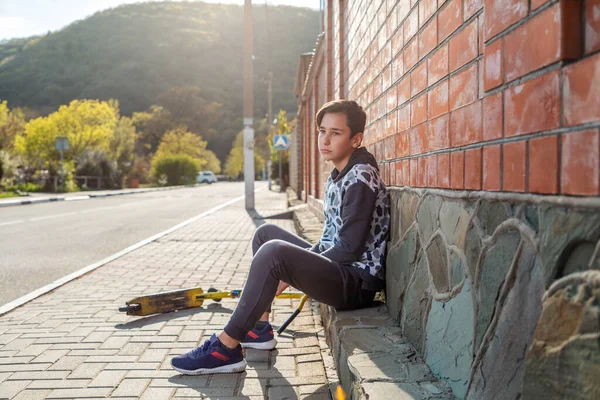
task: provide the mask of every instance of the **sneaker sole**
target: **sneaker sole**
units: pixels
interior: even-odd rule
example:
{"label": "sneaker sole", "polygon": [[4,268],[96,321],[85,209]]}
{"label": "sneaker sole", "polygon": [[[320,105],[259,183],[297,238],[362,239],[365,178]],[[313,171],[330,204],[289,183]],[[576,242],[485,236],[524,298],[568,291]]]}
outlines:
{"label": "sneaker sole", "polygon": [[245,360],[240,361],[240,362],[215,368],[203,368],[195,370],[187,370],[181,369],[171,364],[174,369],[182,374],[187,375],[195,375],[218,374],[223,374],[236,373],[243,372],[246,368],[247,364]]}
{"label": "sneaker sole", "polygon": [[272,340],[265,342],[256,342],[240,343],[242,347],[247,348],[262,350],[271,350],[275,348],[277,343],[276,339],[272,339]]}

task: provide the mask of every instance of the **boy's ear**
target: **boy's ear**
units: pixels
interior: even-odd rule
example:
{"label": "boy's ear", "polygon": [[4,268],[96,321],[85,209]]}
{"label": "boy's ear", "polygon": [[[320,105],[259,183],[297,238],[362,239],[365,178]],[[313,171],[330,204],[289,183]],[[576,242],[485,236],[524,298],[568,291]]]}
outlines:
{"label": "boy's ear", "polygon": [[360,147],[363,141],[364,137],[364,136],[363,132],[359,132],[351,138],[351,146],[356,149]]}

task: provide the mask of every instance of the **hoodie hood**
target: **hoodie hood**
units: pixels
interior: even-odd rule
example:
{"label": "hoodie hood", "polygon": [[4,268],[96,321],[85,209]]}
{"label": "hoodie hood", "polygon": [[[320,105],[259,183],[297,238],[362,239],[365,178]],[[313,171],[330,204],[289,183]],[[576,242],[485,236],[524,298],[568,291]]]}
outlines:
{"label": "hoodie hood", "polygon": [[373,155],[364,147],[360,147],[353,152],[347,164],[340,173],[335,167],[331,173],[331,177],[333,182],[337,182],[344,177],[347,173],[354,165],[359,164],[368,164],[374,167],[379,170],[377,163]]}

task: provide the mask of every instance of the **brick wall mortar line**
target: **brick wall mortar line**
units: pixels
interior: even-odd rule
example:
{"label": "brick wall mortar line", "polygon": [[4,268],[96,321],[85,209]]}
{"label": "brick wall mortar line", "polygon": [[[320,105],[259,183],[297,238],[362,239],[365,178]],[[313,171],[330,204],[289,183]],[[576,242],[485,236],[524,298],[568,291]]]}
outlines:
{"label": "brick wall mortar line", "polygon": [[[396,27],[395,31],[391,34],[390,39],[386,40],[384,47],[390,42],[399,29],[403,29],[403,23],[407,20],[409,15],[413,12],[414,8],[418,10],[418,1],[409,11],[406,17],[401,21],[397,21],[398,26]],[[382,25],[367,45],[368,48],[373,44],[379,34],[380,34],[381,30],[386,28],[385,24]],[[356,44],[355,49],[349,56],[349,59],[351,59],[355,56],[359,49],[362,40],[365,40],[366,34],[363,39]],[[420,28],[409,43],[416,39],[418,35],[424,28]],[[357,79],[357,81],[361,79],[367,72],[366,69]],[[398,53],[404,50],[407,46],[406,42]],[[374,21],[376,18],[376,12],[373,19]],[[350,43],[353,38],[348,38]],[[363,92],[359,93],[359,96],[365,93]],[[397,54],[392,56],[393,59]],[[353,32],[357,32],[356,28]],[[392,63],[390,63],[385,65],[387,66]],[[368,84],[367,88],[370,86]]]}
{"label": "brick wall mortar line", "polygon": [[[435,52],[447,44],[454,37],[464,30],[466,26],[475,20],[484,11],[480,10],[479,12],[473,15],[470,19],[463,23],[460,29],[456,31],[442,42],[439,43],[434,49],[429,52],[427,56],[417,62],[413,67],[408,70],[404,71],[403,75],[395,81],[390,83],[390,87],[394,86],[401,80],[411,73],[423,63],[427,62]],[[380,78],[386,68],[391,66],[394,58],[408,47],[408,44],[410,44],[418,39],[418,34],[424,29],[420,29],[410,41],[406,44],[403,47],[397,54],[391,56],[392,60],[389,63],[382,67],[382,72],[377,75],[370,84],[368,84],[362,92],[358,93],[359,97],[363,95],[370,87],[374,85],[376,80]],[[453,76],[483,59],[483,55],[479,55],[469,63],[463,66],[449,74],[449,77]],[[373,99],[371,103],[366,105],[368,106],[374,103],[387,92],[384,93]],[[357,81],[364,77],[368,71],[366,70],[358,77]],[[391,37],[386,43],[386,45],[391,41]]]}
{"label": "brick wall mortar line", "polygon": [[[461,27],[443,41],[439,43],[436,47],[429,52],[427,57],[425,57],[414,65],[410,70],[404,72],[402,77],[391,84],[392,87],[394,85],[400,80],[419,66],[422,62],[426,62],[431,56],[434,53],[449,42],[454,37],[464,30],[466,26],[473,22],[476,18],[483,14],[483,9],[481,9],[462,24]],[[395,54],[391,54],[392,61],[382,67],[382,70],[391,65],[395,57],[407,48],[409,44],[418,39],[419,34],[421,33],[428,24],[424,24],[411,39],[408,43],[404,43],[404,46]],[[358,93],[358,97],[362,95],[374,84],[375,80],[379,78],[382,73],[380,73],[374,79],[362,92]],[[397,31],[402,27],[402,23],[398,22],[399,26],[394,32],[384,46],[391,42],[392,38]],[[366,69],[357,79],[357,81],[364,77],[368,71]],[[349,59],[351,59],[355,54],[360,46],[357,45],[355,51],[350,55]],[[446,2],[444,6],[436,11],[436,16],[442,8],[446,7],[449,2]],[[483,58],[483,55],[479,55],[476,59],[478,60]],[[373,44],[375,36],[369,45],[369,46]],[[377,33],[378,34],[385,25],[385,23]],[[410,9],[409,14],[414,10]],[[418,2],[417,5],[412,8],[418,7]]]}
{"label": "brick wall mortar line", "polygon": [[503,170],[504,164],[504,146],[500,145],[500,172],[500,185],[499,190],[502,191],[504,190],[504,168]]}
{"label": "brick wall mortar line", "polygon": [[486,96],[495,94],[506,90],[542,76],[549,72],[552,72],[556,70],[562,69],[568,64],[563,60],[561,60],[549,65],[531,72],[518,78],[514,80],[503,84],[493,89],[483,92]]}
{"label": "brick wall mortar line", "polygon": [[401,161],[420,158],[425,156],[436,155],[460,151],[501,144],[505,144],[546,137],[584,131],[592,129],[600,129],[600,122],[594,122],[570,127],[566,127],[553,130],[501,138],[483,142],[479,142],[467,145],[437,150],[421,153],[417,155],[411,155],[403,157],[398,157],[388,160],[380,161],[381,164]]}
{"label": "brick wall mortar line", "polygon": [[466,179],[467,175],[466,166],[466,160],[467,156],[466,151],[463,151],[462,161],[463,165],[462,167],[463,171],[462,170],[463,175],[462,180],[462,184],[463,190],[466,186]]}
{"label": "brick wall mortar line", "polygon": [[501,32],[490,38],[486,42],[484,39],[484,43],[486,46],[497,40],[506,36],[517,29],[521,26],[526,24],[526,23],[554,5],[560,2],[562,0],[550,0],[545,4],[539,7],[535,10],[531,12],[531,7],[529,7],[530,13],[525,17],[519,20],[513,24],[506,28]]}
{"label": "brick wall mortar line", "polygon": [[587,45],[586,31],[587,13],[587,2],[591,0],[583,0],[581,6],[582,10],[581,15],[581,46],[582,46],[580,54],[585,57],[585,52]]}
{"label": "brick wall mortar line", "polygon": [[562,183],[561,179],[562,173],[562,134],[558,135],[557,136],[558,158],[557,161],[557,175],[558,173],[557,182],[558,182],[557,187],[557,191],[558,193],[562,193]]}
{"label": "brick wall mortar line", "polygon": [[524,170],[525,178],[525,192],[529,193],[529,176],[530,156],[530,141],[528,138],[525,143],[525,172]]}
{"label": "brick wall mortar line", "polygon": [[565,77],[564,74],[564,68],[560,68],[559,75],[559,106],[560,104],[559,111],[559,116],[560,126],[563,127],[565,126],[565,121],[564,104],[565,106],[564,97],[564,88],[563,90]]}
{"label": "brick wall mortar line", "polygon": [[[416,98],[427,92],[431,91],[452,77],[477,64],[484,56],[479,56],[471,62],[467,64],[441,79],[437,82],[430,86],[410,98],[406,101],[398,105],[393,109],[389,111],[381,117],[376,119],[372,121],[366,126],[367,128],[376,123],[387,118],[391,114],[396,112],[400,109],[404,107]],[[371,104],[375,103],[380,100],[387,95],[387,90],[374,99]],[[406,77],[407,73],[402,76],[404,77],[395,82],[391,86],[395,85],[401,80]],[[411,72],[422,63],[420,63],[412,69],[411,68]],[[491,94],[495,94],[490,92],[485,92]]]}

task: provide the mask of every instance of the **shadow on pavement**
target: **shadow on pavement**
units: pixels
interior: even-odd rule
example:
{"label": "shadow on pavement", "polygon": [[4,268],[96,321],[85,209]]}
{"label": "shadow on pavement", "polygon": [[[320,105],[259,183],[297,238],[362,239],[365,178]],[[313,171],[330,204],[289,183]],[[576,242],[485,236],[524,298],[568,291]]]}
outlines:
{"label": "shadow on pavement", "polygon": [[[278,351],[266,351],[246,349],[245,354],[248,365],[246,371],[238,374],[221,374],[190,376],[183,375],[173,371],[174,375],[167,381],[179,387],[184,387],[196,393],[199,398],[209,397],[211,399],[229,398],[234,397],[238,399],[254,399],[262,396],[266,399],[281,400],[294,400],[300,398],[308,400],[322,400],[331,399],[328,383],[317,385],[309,385],[311,393],[302,393],[301,376],[290,378],[284,377],[282,373],[275,367]],[[293,219],[293,211],[286,211],[263,215],[254,209],[246,211],[257,228],[266,223],[268,219]],[[293,337],[298,338],[313,336],[314,333],[296,331],[288,328],[280,337],[287,338]]]}
{"label": "shadow on pavement", "polygon": [[308,337],[316,335],[315,334],[311,332],[306,332],[296,331],[287,327],[284,332],[280,335],[277,337],[288,338],[303,338]]}
{"label": "shadow on pavement", "polygon": [[179,318],[188,316],[204,312],[212,312],[210,313],[218,312],[228,314],[232,314],[234,310],[226,308],[217,303],[211,303],[205,306],[187,309],[171,312],[153,315],[136,319],[132,321],[122,324],[120,323],[114,326],[118,329],[124,330],[129,329],[133,329],[142,327],[160,322],[173,320]]}
{"label": "shadow on pavement", "polygon": [[[178,374],[174,371],[175,375],[168,379],[171,384],[187,388],[197,393],[199,398],[209,397],[211,399],[229,398],[241,399],[255,399],[261,396],[265,399],[280,400],[294,400],[300,398],[308,400],[322,400],[331,399],[328,383],[323,384],[314,389],[314,385],[310,385],[312,393],[302,393],[302,385],[294,381],[295,386],[275,368],[269,366],[275,363],[277,351],[268,352],[255,350],[246,350],[248,367],[246,371],[238,374],[221,374],[190,376]],[[264,362],[264,355],[271,360]],[[302,377],[295,377],[294,380],[300,380]],[[260,390],[256,384],[256,380],[260,386]],[[225,384],[221,379],[227,380]]]}
{"label": "shadow on pavement", "polygon": [[[245,349],[245,357],[248,364],[246,371],[236,374],[221,374],[190,376],[181,375],[174,371],[174,376],[168,379],[169,382],[180,387],[184,387],[196,393],[199,398],[209,397],[215,399],[235,397],[237,399],[254,399],[261,396],[265,399],[282,400],[289,400],[301,398],[308,400],[331,400],[329,383],[311,385],[302,383],[303,376],[297,373],[297,364],[294,378],[286,377],[275,367],[278,354],[278,350],[266,351],[251,349]],[[314,335],[314,333],[286,330],[280,337],[292,337],[299,338]]]}
{"label": "shadow on pavement", "polygon": [[263,215],[254,209],[250,210],[247,210],[248,215],[251,217],[253,222],[257,228],[266,223],[266,220],[270,219],[289,220],[293,220],[293,210],[284,211],[276,213]]}

